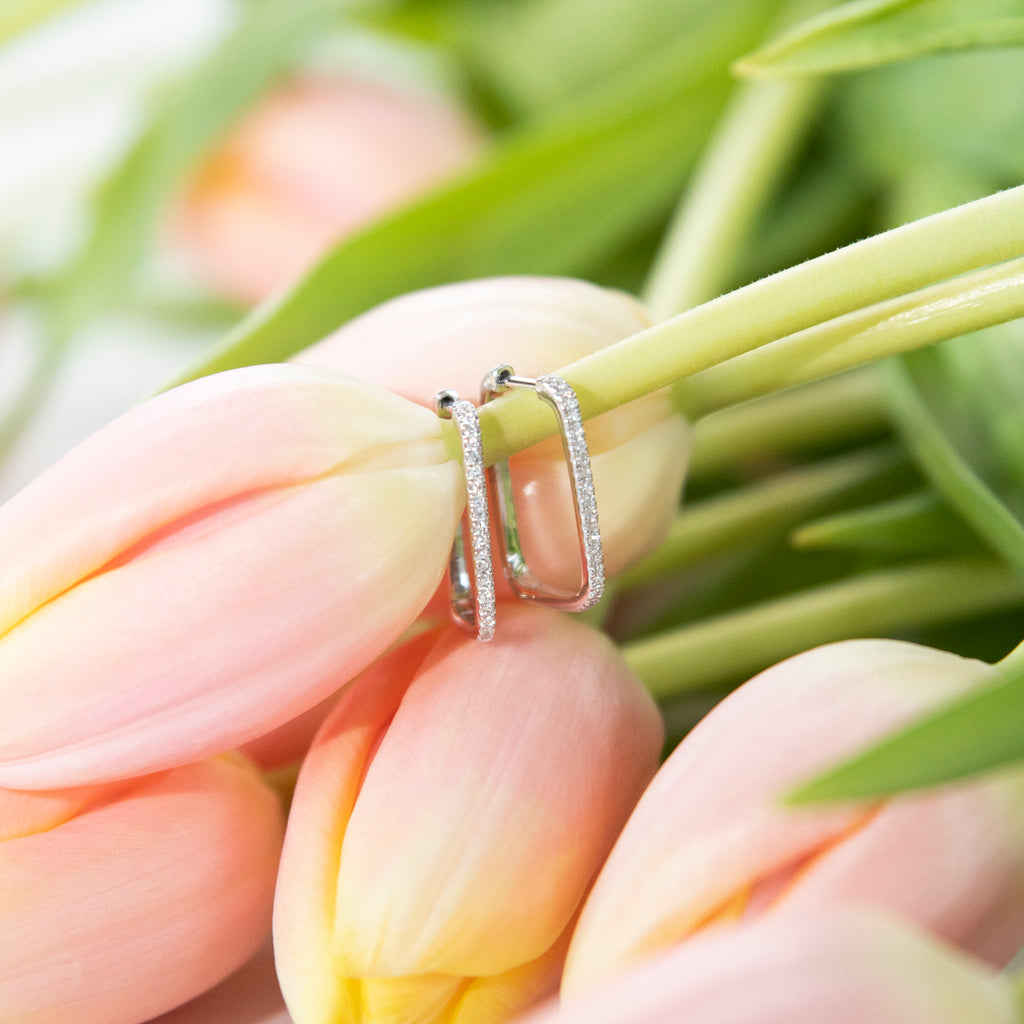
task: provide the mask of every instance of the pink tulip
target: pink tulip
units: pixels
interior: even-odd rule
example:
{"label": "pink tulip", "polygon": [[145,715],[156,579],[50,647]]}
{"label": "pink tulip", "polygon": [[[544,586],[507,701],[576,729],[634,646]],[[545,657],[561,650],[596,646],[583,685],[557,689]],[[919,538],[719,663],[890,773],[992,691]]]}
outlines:
{"label": "pink tulip", "polygon": [[871,804],[789,808],[780,798],[795,785],[967,687],[996,678],[992,666],[904,642],[863,640],[834,644],[803,653],[765,671],[717,706],[672,754],[638,804],[587,900],[568,957],[562,991],[573,994],[613,975],[644,956],[681,943],[717,920],[758,917],[782,908],[818,909],[837,902],[873,904],[898,912],[945,939],[999,965],[1006,963],[1024,942],[1024,772],[1017,770],[917,795],[906,795]]}
{"label": "pink tulip", "polygon": [[0,789],[0,1021],[9,1024],[135,1024],[184,1002],[220,981],[252,955],[267,935],[283,825],[280,805],[249,764],[233,754],[141,779],[69,793],[19,793]]}
{"label": "pink tulip", "polygon": [[[643,307],[628,295],[567,278],[507,277],[464,282],[404,295],[363,315],[297,357],[298,362],[327,367],[384,386],[413,401],[432,407],[435,392],[449,387],[477,402],[483,375],[496,365],[508,362],[525,377],[550,372],[649,327],[651,321]],[[664,538],[678,503],[689,450],[690,428],[661,392],[592,419],[586,425],[608,574],[614,574],[646,554]],[[575,521],[560,439],[553,438],[512,459],[520,529],[528,560],[539,576],[564,588],[575,587],[579,577]]]}
{"label": "pink tulip", "polygon": [[277,981],[271,945],[269,941],[244,965],[219,984],[201,995],[157,1018],[152,1019],[148,1024],[292,1024],[285,1007]]}
{"label": "pink tulip", "polygon": [[711,929],[678,949],[660,955],[585,996],[518,1020],[517,1024],[851,1024],[1015,1024],[1020,1018],[1014,991],[1008,981],[897,919],[874,912],[847,909],[815,914],[779,914],[736,929]]}
{"label": "pink tulip", "polygon": [[141,405],[87,440],[0,509],[0,785],[29,789],[76,785],[147,773],[208,756],[266,732],[324,699],[391,645],[418,614],[442,577],[465,494],[461,466],[450,459],[436,415],[384,391],[320,369],[265,365],[221,374],[186,385]]}
{"label": "pink tulip", "polygon": [[256,302],[306,269],[330,245],[439,182],[471,162],[484,146],[480,129],[449,101],[395,86],[348,79],[311,78],[293,83],[257,107],[200,171],[186,197],[176,227],[183,247],[206,278],[224,293],[246,303]]}
{"label": "pink tulip", "polygon": [[484,646],[451,625],[421,635],[378,662],[346,690],[304,761],[291,812],[275,907],[275,946],[282,991],[296,1024],[322,1024],[342,1020],[385,1022],[504,1021],[556,987],[569,925],[588,886],[642,788],[656,769],[663,729],[654,705],[609,641],[588,626],[541,607],[508,607],[495,641]]}

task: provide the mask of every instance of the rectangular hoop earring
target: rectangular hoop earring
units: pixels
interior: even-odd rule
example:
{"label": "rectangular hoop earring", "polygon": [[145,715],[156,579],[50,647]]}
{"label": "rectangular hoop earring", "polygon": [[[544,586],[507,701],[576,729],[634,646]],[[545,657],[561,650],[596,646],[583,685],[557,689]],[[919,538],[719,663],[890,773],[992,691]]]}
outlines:
{"label": "rectangular hoop earring", "polygon": [[553,408],[557,418],[569,469],[580,548],[582,580],[580,588],[575,592],[558,589],[540,581],[527,565],[518,531],[510,473],[507,461],[495,464],[488,471],[488,480],[494,492],[505,573],[514,592],[522,599],[546,603],[572,611],[582,611],[595,605],[603,595],[605,577],[602,545],[588,449],[578,402],[574,391],[566,381],[554,375],[544,375],[535,379],[516,376],[511,366],[501,365],[491,371],[482,382],[482,403],[511,389],[532,390]]}
{"label": "rectangular hoop earring", "polygon": [[[458,431],[463,455],[467,500],[466,511],[458,524],[449,563],[450,601],[452,617],[459,625],[476,634],[479,641],[490,641],[495,633],[496,603],[492,558],[490,522],[487,489],[483,463],[481,432],[476,408],[453,391],[443,389],[435,397],[435,410],[442,419],[452,419]],[[464,528],[468,523],[472,577],[467,561]]]}

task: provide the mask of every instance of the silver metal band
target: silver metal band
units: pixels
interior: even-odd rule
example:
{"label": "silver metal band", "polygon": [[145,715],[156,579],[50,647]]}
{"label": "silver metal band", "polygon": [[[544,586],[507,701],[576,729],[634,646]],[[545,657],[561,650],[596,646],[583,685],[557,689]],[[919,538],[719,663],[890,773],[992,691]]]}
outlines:
{"label": "silver metal band", "polygon": [[572,387],[560,377],[546,374],[535,379],[516,376],[511,366],[501,365],[491,371],[482,382],[482,402],[486,402],[495,396],[512,389],[532,389],[554,409],[558,421],[568,465],[580,546],[581,568],[581,585],[577,591],[564,591],[542,583],[528,567],[523,553],[516,520],[511,480],[507,462],[495,464],[488,472],[488,478],[495,493],[496,506],[501,526],[499,537],[506,574],[515,593],[523,599],[544,602],[575,612],[595,606],[603,594],[605,579],[603,553],[589,454],[578,401]]}
{"label": "silver metal band", "polygon": [[[487,486],[483,463],[481,433],[476,409],[470,402],[460,399],[456,391],[444,390],[435,396],[435,409],[440,417],[453,420],[458,431],[463,454],[467,498],[466,511],[457,528],[449,564],[450,594],[452,616],[460,625],[475,633],[480,641],[492,640],[495,631],[496,601],[491,546],[491,536]],[[470,538],[469,559],[467,563],[464,529],[467,524]]]}

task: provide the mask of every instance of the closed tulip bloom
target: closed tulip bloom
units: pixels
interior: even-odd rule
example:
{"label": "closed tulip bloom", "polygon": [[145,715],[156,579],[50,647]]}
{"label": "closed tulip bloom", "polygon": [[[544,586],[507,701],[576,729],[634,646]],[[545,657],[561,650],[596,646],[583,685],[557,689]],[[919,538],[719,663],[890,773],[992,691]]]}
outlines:
{"label": "closed tulip bloom", "polygon": [[0,786],[29,789],[62,787],[143,774],[209,756],[264,733],[326,698],[394,642],[416,617],[443,574],[465,492],[461,466],[449,458],[436,415],[382,390],[319,369],[266,365],[223,373],[188,384],[138,406],[84,442],[0,509]]}
{"label": "closed tulip bloom", "polygon": [[677,748],[643,796],[594,886],[572,941],[562,990],[575,993],[619,972],[642,957],[683,942],[715,921],[757,917],[784,908],[817,909],[839,902],[873,904],[899,913],[947,940],[997,965],[1005,964],[1024,943],[1024,771],[1013,770],[932,791],[874,802],[812,807],[784,807],[782,797],[791,787],[969,687],[995,679],[995,669],[983,663],[906,642],[865,640],[833,644],[798,655],[763,672],[717,706]]}
{"label": "closed tulip bloom", "polygon": [[250,765],[235,755],[224,756],[132,781],[61,792],[18,793],[0,789],[0,1023],[12,1024],[135,1024],[184,1002],[220,981],[254,954],[269,930],[274,883],[283,832],[281,806]]}
{"label": "closed tulip bloom", "polygon": [[289,84],[255,108],[199,172],[185,197],[175,229],[181,244],[203,275],[223,293],[245,303],[256,302],[303,271],[330,245],[439,182],[471,162],[483,148],[483,132],[451,100],[405,87],[346,78],[312,77]]}
{"label": "closed tulip bloom", "polygon": [[282,991],[296,1024],[471,1022],[503,1021],[556,988],[568,929],[582,897],[639,793],[656,769],[662,736],[661,722],[653,703],[606,637],[577,621],[538,607],[508,608],[495,641],[483,646],[452,625],[422,634],[375,664],[345,691],[303,763],[290,818],[275,907],[275,946]]}
{"label": "closed tulip bloom", "polygon": [[256,955],[222,982],[199,996],[152,1020],[147,1024],[292,1024],[284,1004],[277,981],[271,944],[267,941]]}
{"label": "closed tulip bloom", "polygon": [[947,947],[896,918],[874,912],[848,909],[823,913],[779,915],[734,929],[712,929],[680,948],[658,956],[576,1000],[519,1019],[517,1024],[654,1024],[843,1024],[1014,1024],[1021,1018],[1012,984],[979,963]]}
{"label": "closed tulip bloom", "polygon": [[[418,403],[432,405],[436,391],[449,387],[476,402],[483,376],[497,364],[511,364],[519,375],[534,377],[561,367],[647,328],[651,322],[645,309],[631,296],[574,279],[525,276],[484,279],[443,286],[405,295],[362,315],[297,357],[298,362],[328,367],[382,385]],[[612,575],[648,553],[664,538],[678,503],[690,447],[690,428],[663,393],[655,393],[586,422],[607,572]],[[575,519],[561,443],[557,436],[514,457],[511,461],[520,533],[530,566],[546,581],[574,589],[579,577]]]}

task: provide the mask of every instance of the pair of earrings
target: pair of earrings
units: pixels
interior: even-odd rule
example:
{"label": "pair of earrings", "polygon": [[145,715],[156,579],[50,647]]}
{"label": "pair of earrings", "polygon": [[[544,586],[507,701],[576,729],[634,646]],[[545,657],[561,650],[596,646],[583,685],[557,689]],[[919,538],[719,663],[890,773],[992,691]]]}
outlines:
{"label": "pair of earrings", "polygon": [[[600,600],[604,587],[604,561],[590,462],[577,396],[567,382],[553,374],[535,378],[517,377],[511,366],[501,365],[492,370],[482,381],[481,404],[510,389],[531,389],[553,409],[557,418],[568,465],[579,540],[582,573],[579,590],[564,591],[541,582],[527,565],[518,531],[508,462],[497,463],[485,472],[477,408],[448,389],[437,394],[434,402],[439,417],[453,420],[460,436],[466,478],[467,508],[456,534],[449,569],[452,615],[457,621],[484,642],[494,637],[496,612],[494,570],[492,565],[490,494],[494,496],[504,572],[515,594],[522,599],[551,604],[573,612],[590,608]],[[467,526],[470,540],[468,561],[465,537]]]}

